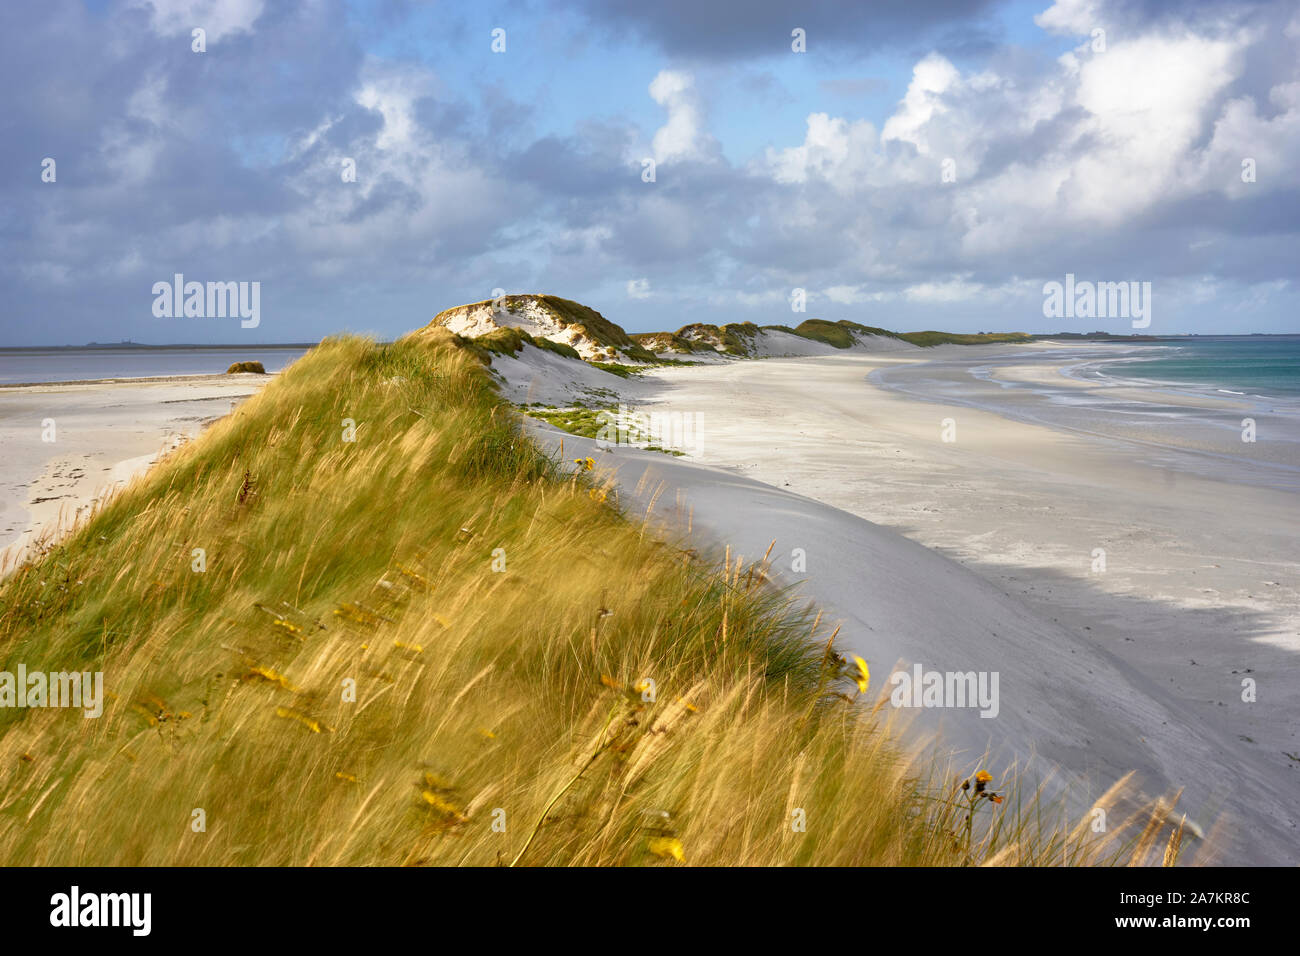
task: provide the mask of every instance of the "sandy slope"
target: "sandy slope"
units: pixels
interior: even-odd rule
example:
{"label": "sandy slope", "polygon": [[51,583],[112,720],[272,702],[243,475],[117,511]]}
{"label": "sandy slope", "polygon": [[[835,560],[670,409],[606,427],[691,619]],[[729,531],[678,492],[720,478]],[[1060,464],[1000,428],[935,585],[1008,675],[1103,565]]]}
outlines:
{"label": "sandy slope", "polygon": [[[1032,394],[1005,396],[1007,415],[963,403],[979,391],[971,375],[1006,348],[941,347],[920,353],[850,354],[657,370],[633,403],[698,416],[696,463],[653,456],[648,463],[666,483],[660,513],[681,495],[700,529],[754,557],[776,539],[773,564],[846,623],[841,637],[883,672],[899,658],[940,670],[997,670],[1001,676],[1002,710],[995,720],[960,711],[925,712],[922,725],[942,722],[946,739],[972,754],[990,742],[1005,754],[1029,750],[1089,778],[1093,793],[1130,768],[1139,770],[1149,793],[1186,786],[1183,805],[1196,821],[1209,821],[1222,804],[1231,830],[1215,847],[1235,863],[1300,862],[1298,777],[1300,769],[1300,556],[1294,522],[1298,495],[1284,485],[1298,446],[1279,442],[1242,447],[1235,429],[1244,410],[1235,403],[1125,391],[1117,397],[1155,409],[1144,419],[1128,404],[1120,415],[1071,408],[1070,428],[1035,423],[1046,411]],[[933,391],[954,401],[928,400],[881,389],[867,379],[876,369],[906,369],[924,360]],[[1012,376],[1038,380],[1060,364],[1048,348],[1018,347]],[[621,450],[605,459],[628,461],[619,484],[634,490],[645,473],[637,453]],[[792,572],[792,548],[807,551],[807,574]],[[1257,681],[1258,700],[1242,700],[1244,679]],[[943,420],[953,419],[957,441],[942,442]],[[1093,568],[1097,548],[1107,552],[1104,571]],[[1260,419],[1271,433],[1286,424]]]}
{"label": "sandy slope", "polygon": [[[840,509],[720,468],[635,449],[600,450],[595,443],[530,422],[533,433],[555,444],[563,437],[566,456],[593,455],[600,470],[613,469],[629,510],[642,515],[651,504],[658,519],[681,533],[690,522],[695,545],[728,543],[736,554],[759,559],[774,540],[774,566],[782,582],[799,584],[799,593],[815,601],[831,622],[843,623],[839,643],[873,663],[875,693],[896,662],[922,663],[926,669],[999,672],[1000,708],[997,718],[984,719],[974,710],[913,710],[919,729],[939,731],[961,767],[971,769],[988,749],[1000,769],[1019,759],[1040,775],[1060,765],[1077,801],[1085,805],[1128,769],[1138,770],[1143,788],[1152,796],[1185,785],[1193,822],[1209,825],[1220,800],[1228,805],[1200,862],[1296,864],[1294,783],[1234,744],[1230,730],[1214,723],[1077,627],[1054,619],[950,558]],[[808,551],[807,575],[791,573],[789,555],[796,546]]]}

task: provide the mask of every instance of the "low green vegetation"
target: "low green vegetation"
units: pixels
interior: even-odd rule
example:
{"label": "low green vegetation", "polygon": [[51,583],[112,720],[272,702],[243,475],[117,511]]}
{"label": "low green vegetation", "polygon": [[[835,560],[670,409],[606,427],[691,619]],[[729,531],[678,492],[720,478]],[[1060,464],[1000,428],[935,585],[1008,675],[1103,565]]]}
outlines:
{"label": "low green vegetation", "polygon": [[533,336],[524,329],[516,327],[501,327],[471,339],[461,339],[462,343],[468,348],[479,352],[513,356],[518,354],[526,343],[564,357],[581,360],[581,355],[572,346],[543,337]]}
{"label": "low green vegetation", "polygon": [[252,373],[257,374],[266,374],[263,364],[259,361],[242,361],[231,364],[228,368],[226,374]]}
{"label": "low green vegetation", "polygon": [[521,409],[527,414],[567,432],[584,437],[595,439],[609,417],[605,413],[610,409],[600,408],[577,407],[561,409],[530,407]]}
{"label": "low green vegetation", "polygon": [[849,326],[843,322],[833,322],[817,319],[808,319],[792,330],[794,334],[807,339],[824,343],[839,349],[848,349],[856,342]]}
{"label": "low green vegetation", "polygon": [[[569,433],[592,439],[602,437],[603,430],[607,437],[618,410],[617,406],[610,405],[599,408],[579,406],[568,408],[553,408],[541,406],[525,406],[520,409],[531,416]],[[635,446],[641,449],[658,452],[677,457],[685,456],[685,452],[652,444]]]}
{"label": "low green vegetation", "polygon": [[645,366],[630,366],[619,363],[603,362],[593,360],[587,363],[593,367],[625,379],[629,378],[639,373]]}
{"label": "low green vegetation", "polygon": [[899,333],[876,327],[866,326],[846,320],[833,322],[819,319],[808,319],[793,329],[783,326],[767,326],[763,328],[777,329],[842,349],[850,348],[855,342],[855,336],[879,336],[901,340],[923,348],[945,344],[969,345],[1030,342],[1036,337],[1026,333],[983,333],[967,334],[930,331]]}
{"label": "low green vegetation", "polygon": [[970,345],[1007,343],[1020,343],[1032,341],[1035,337],[1027,333],[1016,332],[1008,333],[984,333],[966,334],[931,331],[901,333],[897,337],[922,347],[929,347],[945,344]]}

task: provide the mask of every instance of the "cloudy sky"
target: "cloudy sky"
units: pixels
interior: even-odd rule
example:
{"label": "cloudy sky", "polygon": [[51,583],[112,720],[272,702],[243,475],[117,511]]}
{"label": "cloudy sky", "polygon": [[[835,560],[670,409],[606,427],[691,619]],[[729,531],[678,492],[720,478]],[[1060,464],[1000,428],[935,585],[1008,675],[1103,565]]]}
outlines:
{"label": "cloudy sky", "polygon": [[[521,3],[310,0],[46,0],[0,6],[0,346],[37,344],[308,341],[345,328],[391,337],[424,323],[439,309],[505,292],[551,292],[587,303],[634,332],[703,321],[795,324],[805,317],[843,318],[896,329],[1132,331],[1128,319],[1044,319],[1043,283],[1065,279],[1152,282],[1152,332],[1300,331],[1296,272],[1300,254],[1300,8],[1293,2],[1126,0],[802,0],[577,0]],[[179,272],[189,281],[260,281],[261,325],[245,330],[235,318],[155,318],[153,285]],[[791,313],[792,289],[806,289],[807,313]],[[194,28],[205,30],[205,52],[195,52]]]}

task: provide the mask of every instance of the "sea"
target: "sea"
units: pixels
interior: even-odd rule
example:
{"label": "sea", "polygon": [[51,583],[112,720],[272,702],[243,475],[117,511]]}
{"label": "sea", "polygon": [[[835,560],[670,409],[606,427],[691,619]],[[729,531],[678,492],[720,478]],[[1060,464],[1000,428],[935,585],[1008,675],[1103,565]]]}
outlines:
{"label": "sea", "polygon": [[[1177,460],[1181,468],[1208,475],[1230,472],[1232,479],[1300,493],[1300,334],[1289,335],[1168,337],[1148,342],[1114,341],[1062,342],[1059,349],[1045,342],[1032,349],[1016,346],[967,353],[950,348],[921,363],[884,366],[867,374],[873,383],[928,402],[981,409],[1016,420],[1125,442],[1161,466]],[[1018,366],[1039,366],[1100,387],[1085,389],[1048,376],[1024,378],[1014,373]]]}
{"label": "sea", "polygon": [[108,379],[224,373],[231,364],[241,361],[260,361],[267,373],[279,371],[304,354],[311,346],[303,345],[208,347],[178,346],[141,347],[123,346],[82,348],[20,349],[0,349],[0,386]]}
{"label": "sea", "polygon": [[1195,336],[1180,340],[1124,344],[1125,357],[1112,359],[1100,357],[1075,368],[1073,373],[1081,377],[1136,378],[1151,383],[1213,391],[1225,394],[1264,398],[1300,397],[1300,334],[1290,335],[1225,336]]}

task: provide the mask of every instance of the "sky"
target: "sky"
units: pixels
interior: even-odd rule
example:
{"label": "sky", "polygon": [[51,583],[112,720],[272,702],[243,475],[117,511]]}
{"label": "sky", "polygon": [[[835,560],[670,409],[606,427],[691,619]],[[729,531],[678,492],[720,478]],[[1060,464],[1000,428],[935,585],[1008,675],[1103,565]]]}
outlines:
{"label": "sky", "polygon": [[[0,5],[0,346],[102,343],[259,343],[312,341],[343,330],[391,338],[427,323],[441,309],[506,293],[548,292],[587,304],[631,331],[672,330],[693,322],[796,325],[805,318],[844,319],[901,331],[1134,331],[1130,317],[1045,317],[1046,283],[1150,282],[1150,334],[1300,332],[1300,7],[1293,2],[1110,0],[854,0],[419,2],[415,0],[45,0]],[[257,324],[233,316],[166,314],[158,290],[180,273],[186,282],[258,283]]]}

